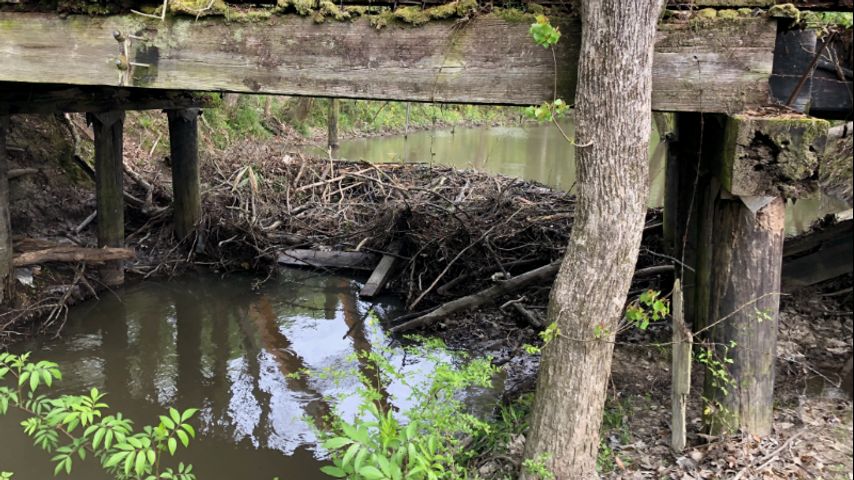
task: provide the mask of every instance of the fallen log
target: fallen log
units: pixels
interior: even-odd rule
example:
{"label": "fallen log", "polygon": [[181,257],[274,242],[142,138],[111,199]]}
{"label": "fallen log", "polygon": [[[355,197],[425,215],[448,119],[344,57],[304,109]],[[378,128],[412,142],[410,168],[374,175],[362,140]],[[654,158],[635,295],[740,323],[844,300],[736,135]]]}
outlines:
{"label": "fallen log", "polygon": [[[479,292],[446,303],[423,315],[390,328],[391,333],[400,333],[416,328],[430,325],[451,314],[472,309],[493,302],[502,296],[514,291],[521,289],[538,282],[551,282],[559,268],[561,262],[555,262],[516,276]],[[673,265],[660,265],[640,269],[635,272],[635,277],[666,273],[674,271]]]}
{"label": "fallen log", "polygon": [[491,302],[506,294],[537,282],[551,281],[558,271],[560,263],[555,262],[522,274],[471,295],[460,298],[444,304],[438,308],[424,315],[391,328],[391,332],[396,333],[407,331],[412,329],[429,325],[453,313],[472,309]]}
{"label": "fallen log", "polygon": [[45,249],[27,252],[19,254],[13,257],[13,267],[20,267],[51,262],[73,262],[100,263],[110,261],[129,260],[135,258],[135,254],[134,250],[127,248],[91,248],[72,246],[58,246]]}

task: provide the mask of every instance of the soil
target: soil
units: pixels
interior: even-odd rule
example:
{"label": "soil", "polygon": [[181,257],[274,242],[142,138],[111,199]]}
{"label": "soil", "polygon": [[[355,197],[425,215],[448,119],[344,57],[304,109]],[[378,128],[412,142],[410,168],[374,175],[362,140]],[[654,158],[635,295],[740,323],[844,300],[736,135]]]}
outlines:
{"label": "soil", "polygon": [[[382,252],[400,232],[407,231],[408,263],[390,287],[399,290],[410,305],[424,293],[423,309],[488,286],[501,271],[495,262],[534,261],[508,271],[514,274],[560,258],[572,221],[574,199],[536,184],[478,173],[400,165],[379,169],[366,164],[303,159],[285,135],[265,143],[243,142],[215,155],[208,151],[203,167],[204,232],[190,243],[177,244],[172,237],[167,206],[171,195],[167,159],[152,158],[138,143],[139,135],[126,134],[126,164],[143,183],[126,176],[126,189],[141,203],[127,205],[128,245],[136,249],[139,257],[129,268],[129,278],[179,274],[183,269],[254,270],[263,278],[275,269],[275,252],[284,247],[361,248]],[[748,437],[713,438],[702,433],[700,394],[694,394],[689,409],[689,448],[676,454],[669,449],[670,374],[668,349],[649,345],[670,339],[669,326],[656,324],[644,332],[631,331],[618,337],[607,406],[609,415],[601,437],[612,453],[606,460],[603,478],[764,478],[852,478],[852,391],[843,392],[841,370],[852,355],[853,278],[849,275],[784,297],[781,304],[774,434],[764,439]],[[94,187],[85,164],[92,151],[82,117],[38,117],[14,115],[9,136],[11,168],[38,168],[38,172],[11,180],[12,212],[16,252],[58,243],[95,246],[94,226],[78,227],[94,211]],[[549,288],[544,284],[507,297],[497,305],[450,317],[426,329],[444,338],[451,347],[490,356],[506,369],[505,402],[510,402],[533,390],[538,358],[525,352],[525,345],[539,343],[538,328],[505,301],[517,299],[532,316],[544,320]],[[0,343],[27,334],[58,334],[68,306],[101,291],[97,273],[80,265],[51,264],[18,270],[17,305],[0,316]],[[518,436],[490,457],[480,459],[482,476],[496,479],[519,468],[524,437]],[[659,213],[651,212],[638,268],[666,264],[658,231]],[[663,273],[635,279],[630,297],[650,288],[667,292],[673,274]],[[479,275],[442,295],[429,289],[430,280],[464,277],[474,271]],[[703,370],[694,368],[693,392],[702,392]],[[453,221],[452,216],[467,216],[466,221]],[[493,225],[503,222],[493,236]],[[482,246],[481,237],[492,239]]]}

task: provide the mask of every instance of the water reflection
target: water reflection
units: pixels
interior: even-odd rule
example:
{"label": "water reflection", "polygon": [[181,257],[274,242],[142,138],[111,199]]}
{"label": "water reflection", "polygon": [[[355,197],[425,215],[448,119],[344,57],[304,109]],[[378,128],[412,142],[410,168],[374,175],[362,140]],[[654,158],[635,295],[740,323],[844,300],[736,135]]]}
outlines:
{"label": "water reflection", "polygon": [[[567,191],[572,190],[575,183],[575,169],[574,150],[554,125],[513,126],[470,128],[457,128],[453,130],[411,132],[408,137],[399,136],[372,138],[358,138],[342,142],[338,153],[341,158],[361,159],[373,162],[419,162],[446,165],[458,168],[469,168],[536,181]],[[650,206],[659,206],[663,201],[664,149],[660,147],[659,138],[653,127],[650,149],[651,160],[650,177],[652,188]],[[574,134],[574,125],[570,120],[561,121],[562,128],[571,138]]]}
{"label": "water reflection", "polygon": [[[508,127],[457,128],[453,130],[411,132],[407,138],[401,136],[353,139],[342,142],[338,155],[343,158],[373,162],[418,162],[445,165],[463,169],[469,168],[536,181],[567,191],[572,191],[575,184],[575,167],[574,150],[553,125],[529,125]],[[840,212],[849,208],[844,201],[818,194],[811,198],[801,200],[787,208],[787,235],[805,231],[814,220],[830,213]],[[649,207],[663,206],[666,144],[661,141],[654,125],[650,142],[650,159],[649,182],[650,186]],[[572,122],[567,120],[561,123],[564,130],[570,137],[575,133]]]}
{"label": "water reflection", "polygon": [[[364,324],[369,305],[357,300],[357,285],[352,280],[300,271],[252,292],[249,279],[202,276],[164,283],[144,283],[73,310],[63,339],[43,340],[17,346],[18,351],[33,350],[35,357],[59,361],[66,377],[56,391],[78,393],[94,386],[107,390],[110,405],[141,423],[153,423],[166,406],[199,407],[200,438],[182,458],[196,465],[200,479],[253,478],[324,478],[318,471],[318,451],[313,426],[336,408],[348,417],[354,416],[357,400],[336,401],[336,396],[354,391],[359,381],[354,377],[338,382],[294,375],[307,369],[357,370],[375,383],[377,374],[367,363],[354,360],[353,353],[386,348],[388,340],[381,329]],[[0,417],[4,440],[0,453],[0,467],[17,472],[20,478],[50,478],[52,473],[47,454],[35,450],[17,426],[20,417]],[[384,352],[410,378],[416,379],[432,368],[430,361],[404,356],[403,352],[392,349]],[[408,409],[406,389],[398,381],[382,390],[382,404],[400,410]],[[104,479],[96,469],[75,467],[73,478]],[[398,307],[382,301],[374,306],[384,315]]]}

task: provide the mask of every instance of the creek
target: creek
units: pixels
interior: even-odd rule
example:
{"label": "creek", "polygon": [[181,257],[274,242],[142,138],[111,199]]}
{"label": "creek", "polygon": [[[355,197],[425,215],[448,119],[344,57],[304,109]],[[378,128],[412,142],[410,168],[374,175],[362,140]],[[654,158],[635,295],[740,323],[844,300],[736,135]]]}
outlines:
{"label": "creek", "polygon": [[[33,359],[59,362],[64,378],[50,390],[54,394],[87,392],[92,386],[108,393],[104,401],[139,425],[156,424],[169,406],[201,408],[194,421],[199,437],[178,457],[194,466],[200,480],[252,479],[269,480],[274,478],[306,480],[328,478],[318,471],[325,453],[318,447],[313,422],[337,407],[345,419],[355,414],[359,399],[351,398],[340,402],[332,400],[335,396],[355,391],[359,381],[353,375],[339,382],[291,375],[307,370],[365,370],[352,354],[390,345],[381,327],[360,321],[370,305],[357,299],[360,283],[348,278],[287,269],[281,276],[257,288],[249,276],[192,275],[175,280],[138,283],[73,308],[60,338],[38,338],[12,346],[15,353],[32,352]],[[25,417],[13,411],[1,418],[0,471],[12,471],[21,480],[54,478],[50,456],[32,445],[18,424]],[[390,361],[412,381],[423,377],[432,365],[431,361],[404,354],[403,350],[391,345]],[[395,380],[384,389],[392,405],[404,412],[408,407],[408,390]],[[93,480],[108,478],[90,462],[75,462],[71,478]],[[379,316],[393,315],[400,308],[392,297],[374,304]]]}
{"label": "creek", "polygon": [[[574,190],[576,180],[574,151],[558,129],[551,124],[537,125],[527,124],[523,126],[473,127],[410,132],[408,136],[395,136],[351,139],[341,142],[337,156],[341,158],[374,162],[414,162],[441,164],[463,169],[470,168],[539,182],[561,190]],[[786,234],[793,235],[808,230],[812,222],[829,213],[834,213],[850,209],[844,201],[820,194],[788,204]],[[650,144],[650,163],[649,178],[650,186],[649,207],[662,207],[664,200],[665,160],[666,148],[653,126]],[[574,133],[572,121],[562,121],[562,128],[571,139]]]}

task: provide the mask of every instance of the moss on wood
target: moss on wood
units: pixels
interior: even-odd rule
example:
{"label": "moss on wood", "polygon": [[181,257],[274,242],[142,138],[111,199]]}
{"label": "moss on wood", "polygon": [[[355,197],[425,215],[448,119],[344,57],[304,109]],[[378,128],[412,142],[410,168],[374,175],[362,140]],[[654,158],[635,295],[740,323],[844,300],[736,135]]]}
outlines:
{"label": "moss on wood", "polygon": [[728,118],[721,162],[720,179],[723,186],[732,194],[746,196],[782,196],[788,198],[800,198],[815,192],[818,186],[818,174],[820,157],[824,150],[829,125],[827,121],[804,116],[789,115],[764,117],[741,114]]}

